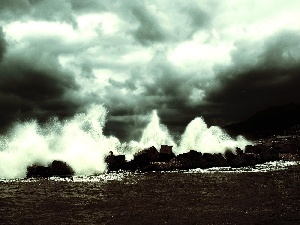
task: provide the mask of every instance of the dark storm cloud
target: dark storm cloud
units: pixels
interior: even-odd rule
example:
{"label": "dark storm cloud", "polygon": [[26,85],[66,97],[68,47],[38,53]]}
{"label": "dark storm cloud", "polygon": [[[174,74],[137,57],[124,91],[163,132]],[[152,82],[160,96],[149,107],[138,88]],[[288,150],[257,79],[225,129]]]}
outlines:
{"label": "dark storm cloud", "polygon": [[[63,118],[74,115],[78,110],[82,103],[72,95],[72,92],[78,90],[78,86],[73,77],[67,71],[63,71],[59,64],[49,56],[45,57],[42,52],[37,52],[12,53],[8,54],[0,65],[0,126],[2,130],[14,120],[35,118],[41,121],[46,121],[49,117],[56,116]],[[40,60],[44,58],[45,61]]]}
{"label": "dark storm cloud", "polygon": [[109,111],[107,129],[108,133],[117,133],[117,137],[125,137],[133,130],[140,130],[142,126],[138,121],[143,115],[148,115],[156,108],[163,123],[174,131],[181,131],[195,116],[203,116],[211,125],[222,124],[243,119],[257,110],[268,106],[273,103],[290,102],[298,96],[299,82],[297,74],[299,70],[299,55],[298,34],[286,32],[272,35],[285,27],[297,30],[298,13],[296,9],[300,4],[293,0],[287,4],[277,3],[271,6],[256,0],[248,4],[235,1],[192,0],[187,3],[168,1],[129,1],[91,0],[87,1],[75,0],[15,0],[5,1],[1,0],[0,23],[4,32],[0,32],[1,82],[2,117],[10,120],[17,114],[26,114],[26,118],[35,117],[42,120],[52,115],[72,115],[93,104],[103,104]]}
{"label": "dark storm cloud", "polygon": [[134,36],[141,44],[146,45],[150,44],[154,42],[159,42],[164,40],[164,34],[157,21],[155,17],[150,14],[143,6],[139,6],[141,7],[133,7],[132,12],[132,13],[138,21],[139,23],[139,27],[133,32]]}
{"label": "dark storm cloud", "polygon": [[0,64],[6,51],[6,46],[7,44],[5,40],[4,35],[3,29],[4,28],[0,27]]}
{"label": "dark storm cloud", "polygon": [[[171,42],[185,38],[190,38],[193,34],[199,30],[203,29],[208,28],[211,22],[211,16],[209,12],[201,8],[201,4],[198,5],[196,2],[190,2],[190,4],[175,4],[171,5],[162,3],[161,5],[167,13],[169,17],[167,21],[162,21],[158,15],[161,11],[150,10],[150,3],[146,1],[142,2],[138,1],[133,1],[125,7],[131,13],[138,24],[138,28],[132,32],[134,38],[143,45],[148,46],[157,43]],[[167,24],[167,26],[163,26],[163,24]],[[176,15],[178,17],[176,20]]]}
{"label": "dark storm cloud", "polygon": [[87,63],[82,63],[81,68],[81,75],[86,78],[89,79],[94,79],[95,77],[95,76],[92,70],[92,66]]}
{"label": "dark storm cloud", "polygon": [[33,9],[32,14],[34,18],[47,20],[50,21],[61,21],[72,24],[75,28],[77,24],[76,19],[73,13],[71,5],[68,1],[54,0],[31,0],[31,5],[32,3]]}
{"label": "dark storm cloud", "polygon": [[[180,76],[176,70],[175,71],[165,57],[158,53],[152,60],[148,65],[145,71],[140,74],[133,73],[132,76],[123,82],[116,81],[112,79],[109,80],[110,84],[109,89],[107,92],[107,99],[112,100],[111,107],[113,107],[115,102],[122,102],[127,106],[131,105],[136,104],[136,108],[140,108],[142,110],[150,111],[154,109],[159,109],[163,107],[172,108],[175,103],[173,101],[180,102],[180,99],[185,99],[187,93],[185,93],[185,88],[186,82],[185,78]],[[139,88],[143,90],[138,94],[133,98],[127,99],[126,95],[120,94],[120,90],[123,88],[132,92],[133,92]]]}
{"label": "dark storm cloud", "polygon": [[22,19],[25,20],[31,20],[31,19],[51,21],[58,21],[65,22],[71,24],[75,27],[77,26],[77,22],[72,10],[72,6],[69,1],[53,0],[11,0],[7,1],[5,0],[1,0],[0,18],[10,21],[17,19],[18,20]]}
{"label": "dark storm cloud", "polygon": [[184,10],[186,14],[187,14],[190,19],[190,21],[191,25],[199,29],[208,27],[209,26],[211,21],[211,17],[208,12],[195,5],[191,5],[193,6],[185,7]]}
{"label": "dark storm cloud", "polygon": [[[159,114],[164,122],[171,125],[179,121],[183,123],[200,114],[194,113],[194,105],[192,104],[191,95],[194,90],[200,90],[204,89],[205,83],[205,78],[184,72],[179,70],[170,63],[164,53],[158,52],[150,62],[148,67],[146,76],[151,77],[150,81],[142,83],[145,90],[143,93],[143,103],[141,102],[142,107],[145,108],[157,109]],[[145,76],[145,80],[147,80]]]}
{"label": "dark storm cloud", "polygon": [[30,10],[30,3],[26,0],[13,0],[7,1],[5,0],[1,0],[1,9],[0,7],[1,18],[5,18],[10,19],[15,18],[18,14],[19,16],[29,12]]}
{"label": "dark storm cloud", "polygon": [[83,1],[81,0],[73,0],[69,2],[74,10],[74,11],[82,13],[91,12],[98,12],[106,9],[106,6],[103,4],[101,3],[104,1],[94,0]]}
{"label": "dark storm cloud", "polygon": [[[216,83],[207,90],[206,100],[212,105],[210,119],[223,120],[223,122],[244,119],[251,115],[257,111],[271,105],[278,105],[293,102],[299,102],[300,90],[300,35],[296,33],[284,31],[272,36],[265,40],[263,44],[237,44],[237,49],[232,52],[232,59],[233,63],[232,67],[219,69]],[[255,52],[260,52],[255,58],[253,54],[253,48]],[[218,106],[218,111],[213,113],[215,106]]]}
{"label": "dark storm cloud", "polygon": [[[190,96],[193,89],[203,89],[203,83],[199,77],[183,73],[174,68],[172,64],[168,60],[164,53],[158,51],[154,56],[145,69],[138,72],[132,72],[131,77],[122,82],[111,79],[109,80],[110,84],[107,88],[106,95],[104,98],[105,104],[108,108],[110,112],[107,127],[114,131],[118,137],[126,138],[128,128],[134,126],[137,136],[133,138],[139,138],[139,135],[146,122],[142,122],[136,121],[138,116],[147,115],[156,109],[163,123],[167,125],[172,131],[181,133],[186,125],[197,116],[200,116],[199,111],[201,111],[191,104]],[[122,89],[128,90],[128,93],[122,93]],[[118,129],[112,129],[115,125]],[[122,123],[127,126],[121,126]]]}

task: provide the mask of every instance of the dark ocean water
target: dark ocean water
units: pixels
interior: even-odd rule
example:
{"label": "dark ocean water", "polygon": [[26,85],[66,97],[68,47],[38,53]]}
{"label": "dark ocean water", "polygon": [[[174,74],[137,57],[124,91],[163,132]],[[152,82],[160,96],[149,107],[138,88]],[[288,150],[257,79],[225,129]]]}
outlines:
{"label": "dark ocean water", "polygon": [[245,170],[232,172],[212,171],[197,171],[164,173],[156,172],[144,174],[131,174],[125,173],[88,177],[74,177],[73,181],[67,179],[31,180],[0,181],[0,224],[138,224],[296,224],[300,224],[300,166],[296,165],[285,169],[266,172],[245,172]]}

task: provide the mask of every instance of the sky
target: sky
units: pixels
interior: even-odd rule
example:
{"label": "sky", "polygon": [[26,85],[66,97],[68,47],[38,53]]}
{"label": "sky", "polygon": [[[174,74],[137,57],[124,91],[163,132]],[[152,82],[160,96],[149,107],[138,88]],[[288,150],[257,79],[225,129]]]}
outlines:
{"label": "sky", "polygon": [[0,129],[3,133],[14,121],[26,120],[34,118],[41,122],[46,122],[52,117],[66,119],[86,110],[91,105],[103,105],[108,111],[106,132],[122,139],[129,139],[138,134],[143,124],[143,115],[149,115],[155,108],[161,120],[172,132],[182,132],[188,123],[196,117],[202,116],[208,124],[221,126],[234,122],[240,121],[269,106],[299,102],[300,90],[300,0],[266,0],[191,0],[187,1],[133,0],[124,1],[110,0],[0,0]]}

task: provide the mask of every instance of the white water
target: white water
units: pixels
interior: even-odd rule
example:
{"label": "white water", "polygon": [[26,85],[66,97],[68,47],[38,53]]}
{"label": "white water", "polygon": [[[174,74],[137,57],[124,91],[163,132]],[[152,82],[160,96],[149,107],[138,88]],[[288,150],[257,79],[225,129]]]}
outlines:
{"label": "white water", "polygon": [[243,149],[246,145],[251,144],[251,143],[241,136],[238,136],[236,140],[232,139],[228,134],[218,127],[212,126],[208,128],[206,124],[203,119],[198,117],[191,121],[187,126],[185,131],[182,136],[179,147],[175,150],[177,153],[181,153],[186,152],[187,149],[193,149],[198,151],[210,153],[224,153],[228,149],[236,149],[237,146]]}
{"label": "white water", "polygon": [[105,156],[111,151],[115,154],[126,154],[127,159],[132,158],[133,154],[142,149],[152,146],[159,148],[163,144],[172,145],[175,153],[177,154],[188,151],[192,149],[204,152],[219,152],[223,153],[226,149],[244,148],[249,142],[240,136],[235,140],[232,139],[218,127],[212,127],[208,128],[202,118],[196,118],[188,124],[181,140],[175,141],[166,127],[160,121],[156,111],[155,110],[149,118],[149,122],[141,135],[140,141],[132,141],[128,143],[121,143],[116,137],[103,135],[103,130],[106,120],[107,110],[102,106],[93,105],[88,109],[86,113],[78,114],[71,119],[61,122],[56,119],[54,119],[45,126],[41,127],[36,121],[21,123],[14,125],[8,134],[0,137],[0,178],[20,178],[25,176],[27,166],[37,163],[42,165],[46,165],[55,159],[67,162],[75,171],[77,175],[90,175],[96,173],[101,173],[105,171],[106,167],[104,160]]}

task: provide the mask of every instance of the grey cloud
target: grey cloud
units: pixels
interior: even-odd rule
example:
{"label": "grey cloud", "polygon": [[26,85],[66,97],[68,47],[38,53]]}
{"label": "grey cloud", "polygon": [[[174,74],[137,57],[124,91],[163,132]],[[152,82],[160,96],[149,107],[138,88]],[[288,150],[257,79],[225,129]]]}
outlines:
{"label": "grey cloud", "polygon": [[135,7],[132,9],[132,13],[138,21],[139,23],[139,27],[134,32],[134,36],[140,43],[144,45],[148,45],[155,42],[160,42],[164,40],[164,34],[159,24],[155,19],[155,17],[150,14],[146,9],[145,7],[141,6],[139,7]]}
{"label": "grey cloud", "polygon": [[1,5],[0,12],[2,17],[7,18],[15,17],[16,15],[20,15],[19,16],[29,12],[30,6],[30,2],[29,4],[28,0],[12,0],[8,1],[4,0],[1,0]]}
{"label": "grey cloud", "polygon": [[17,119],[24,120],[32,118],[36,118],[40,121],[46,121],[49,117],[56,116],[62,118],[68,117],[74,115],[79,109],[84,104],[71,93],[79,90],[79,87],[72,75],[62,69],[59,65],[57,60],[51,59],[51,55],[46,56],[41,52],[36,51],[28,52],[23,52],[9,52],[1,64],[0,71],[0,109],[0,126],[2,130],[12,122]]}
{"label": "grey cloud", "polygon": [[247,50],[252,55],[253,45],[248,46],[248,49],[243,48],[235,50],[232,54],[232,61],[235,63],[230,67],[218,71],[217,79],[215,84],[210,86],[207,91],[206,100],[211,104],[219,107],[219,111],[218,115],[210,115],[211,119],[215,118],[221,120],[222,117],[223,122],[238,121],[246,118],[256,112],[268,106],[288,103],[293,102],[299,102],[298,96],[300,96],[300,78],[299,74],[300,68],[300,57],[299,53],[300,47],[300,36],[292,32],[281,32],[272,36],[262,44],[256,46],[261,46],[257,59],[250,62],[243,62],[249,58],[245,56]]}
{"label": "grey cloud", "polygon": [[51,0],[13,0],[7,1],[3,0],[1,3],[0,15],[3,20],[11,21],[16,19],[19,20],[26,20],[31,19],[53,21],[58,21],[65,22],[71,24],[75,27],[77,26],[77,22],[72,10],[72,7],[69,1]]}
{"label": "grey cloud", "polygon": [[266,50],[264,55],[262,57],[262,64],[263,64],[270,67],[274,67],[275,64],[277,68],[278,67],[283,68],[287,68],[296,64],[297,65],[300,61],[300,35],[296,33],[294,33],[290,31],[283,31],[268,40],[265,45]]}
{"label": "grey cloud", "polygon": [[73,14],[72,7],[69,1],[53,0],[38,0],[40,1],[33,0],[35,1],[31,1],[32,6],[32,15],[34,18],[47,20],[50,21],[62,21],[71,24],[75,27],[77,26],[76,18]]}
{"label": "grey cloud", "polygon": [[6,41],[4,37],[4,33],[2,27],[0,27],[0,64],[6,51],[7,45]]}
{"label": "grey cloud", "polygon": [[[107,127],[111,129],[115,126],[119,127],[114,131],[118,137],[127,138],[132,138],[131,133],[127,131],[128,127],[134,126],[134,130],[141,130],[145,124],[135,120],[136,115],[144,115],[149,113],[156,109],[163,123],[167,125],[173,132],[182,132],[187,123],[197,116],[200,116],[199,109],[190,103],[190,96],[193,88],[197,88],[202,89],[204,84],[201,77],[194,76],[193,74],[185,74],[177,70],[173,66],[168,60],[164,53],[158,52],[143,70],[141,69],[136,72],[131,70],[131,77],[122,82],[111,79],[109,80],[110,86],[107,87],[106,94],[103,99],[105,106],[110,110]],[[122,93],[123,89],[127,90],[127,93]],[[113,119],[117,117],[117,122]],[[133,120],[128,121],[128,117]],[[136,136],[140,133],[135,132]],[[120,125],[124,122],[124,126]],[[138,139],[138,136],[133,137]]]}
{"label": "grey cloud", "polygon": [[187,15],[189,16],[190,20],[192,26],[198,29],[205,28],[209,26],[211,21],[211,17],[208,12],[207,12],[196,5],[192,5],[188,7],[187,7],[184,9]]}
{"label": "grey cloud", "polygon": [[[167,5],[161,4],[166,12],[166,14],[169,20],[163,21],[165,26],[161,25],[162,21],[159,20],[159,17],[149,10],[148,9],[148,5],[146,3],[142,4],[137,4],[131,5],[131,9],[132,13],[137,20],[139,24],[138,28],[133,32],[134,38],[144,45],[148,45],[159,42],[171,42],[176,41],[183,39],[188,38],[200,29],[207,29],[210,25],[212,19],[210,14],[206,10],[201,8],[196,2],[192,2],[186,6],[186,4],[170,5],[174,3],[168,3]],[[183,20],[187,23],[180,21],[177,20]],[[165,30],[165,27],[168,27],[168,30]],[[176,20],[175,17],[179,17]]]}
{"label": "grey cloud", "polygon": [[104,3],[104,1],[94,0],[83,1],[81,0],[71,0],[70,3],[72,7],[73,10],[80,13],[94,12],[98,12],[104,10],[108,9],[107,8]]}
{"label": "grey cloud", "polygon": [[92,66],[87,63],[82,63],[81,68],[81,75],[86,78],[90,79],[94,79],[95,77],[94,72],[93,74]]}
{"label": "grey cloud", "polygon": [[125,82],[121,82],[113,79],[114,78],[109,78],[109,83],[115,88],[126,88],[124,89],[133,91],[136,90],[137,86],[136,88],[136,82],[133,80],[129,80],[128,78]]}
{"label": "grey cloud", "polygon": [[[246,26],[250,17],[245,16],[240,23],[235,23],[236,18],[228,18],[232,5],[226,7],[218,1],[192,1],[188,4],[169,1],[154,2],[146,1],[104,1],[92,0],[88,1],[74,0],[70,1],[30,0],[12,0],[1,3],[0,16],[4,21],[43,20],[68,23],[76,27],[76,16],[88,13],[99,13],[106,12],[115,14],[122,24],[117,33],[99,35],[92,40],[84,41],[85,34],[77,37],[81,42],[63,40],[56,36],[48,37],[42,36],[36,37],[26,36],[19,45],[11,40],[6,44],[3,32],[0,32],[0,58],[5,54],[0,70],[1,75],[0,86],[2,124],[22,114],[27,118],[34,117],[43,120],[52,115],[63,117],[71,115],[92,103],[104,104],[109,110],[106,132],[125,139],[133,131],[137,135],[136,131],[141,129],[144,123],[138,121],[139,116],[148,114],[156,108],[163,122],[174,132],[180,132],[195,116],[203,116],[209,124],[224,124],[242,119],[256,111],[269,105],[295,101],[295,96],[299,96],[299,36],[292,32],[286,32],[271,36],[268,40],[251,43],[252,36],[236,43],[235,49],[231,54],[232,65],[226,66],[215,66],[215,77],[201,74],[204,66],[199,64],[199,72],[192,73],[173,65],[163,53],[156,53],[150,62],[133,58],[136,53],[155,52],[159,46],[169,53],[183,42],[198,41],[190,37],[200,30],[202,34],[211,34],[215,29],[218,34],[213,47],[217,47],[219,43],[231,45],[235,38],[227,33],[234,26]],[[59,63],[58,56],[69,56],[66,67],[75,68],[74,73],[64,70]],[[241,11],[237,13],[238,17],[240,12],[247,12],[243,6]],[[199,96],[204,91],[204,100]],[[223,15],[224,8],[228,11]],[[102,73],[104,78],[101,84]],[[263,18],[269,18],[268,14]]]}
{"label": "grey cloud", "polygon": [[131,1],[122,2],[114,1],[104,1],[103,4],[106,11],[115,13],[117,16],[127,23],[127,26],[125,30],[125,33],[130,35],[137,41],[141,44],[146,46],[150,46],[151,44],[164,41],[166,34],[164,30],[161,26],[156,14],[150,10],[151,4],[147,1],[143,1],[133,0]]}

